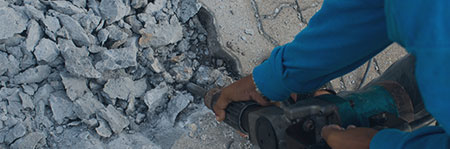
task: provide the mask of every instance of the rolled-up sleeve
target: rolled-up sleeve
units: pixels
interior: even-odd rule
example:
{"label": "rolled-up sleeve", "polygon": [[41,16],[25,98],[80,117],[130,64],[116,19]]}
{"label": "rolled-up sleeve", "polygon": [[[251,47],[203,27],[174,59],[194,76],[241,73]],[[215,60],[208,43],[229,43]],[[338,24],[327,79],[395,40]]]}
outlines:
{"label": "rolled-up sleeve", "polygon": [[280,101],[288,98],[291,93],[301,93],[313,91],[329,81],[353,70],[381,51],[393,42],[388,39],[387,33],[386,20],[384,12],[383,0],[325,0],[320,11],[310,20],[308,27],[298,34],[292,42],[278,47],[273,50],[269,59],[253,70],[253,75],[255,83],[259,90],[267,97],[272,100]]}

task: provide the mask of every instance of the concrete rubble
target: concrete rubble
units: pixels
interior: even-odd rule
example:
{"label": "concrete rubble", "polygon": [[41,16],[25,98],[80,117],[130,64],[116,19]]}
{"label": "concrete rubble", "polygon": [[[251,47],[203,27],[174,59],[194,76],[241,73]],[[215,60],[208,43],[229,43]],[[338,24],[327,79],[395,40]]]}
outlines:
{"label": "concrete rubble", "polygon": [[[60,1],[0,0],[0,148],[22,149],[47,148],[85,148],[89,149],[108,148],[147,148],[151,149],[170,148],[182,135],[191,129],[187,124],[195,117],[206,114],[198,88],[221,87],[231,83],[235,73],[231,73],[231,65],[226,64],[223,59],[213,56],[207,42],[208,33],[197,16],[202,6],[197,0],[81,0]],[[188,88],[195,85],[197,91]]]}

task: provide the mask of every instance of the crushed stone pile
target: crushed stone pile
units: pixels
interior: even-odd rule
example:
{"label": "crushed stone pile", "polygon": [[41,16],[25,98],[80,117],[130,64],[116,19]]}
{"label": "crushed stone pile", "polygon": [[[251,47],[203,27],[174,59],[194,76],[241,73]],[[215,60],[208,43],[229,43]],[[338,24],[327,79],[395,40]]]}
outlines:
{"label": "crushed stone pile", "polygon": [[81,148],[85,149],[112,148],[169,148],[179,136],[193,125],[186,125],[193,120],[191,116],[206,112],[200,98],[191,94],[199,87],[208,89],[214,87],[223,87],[233,82],[231,70],[223,60],[214,57],[207,46],[208,34],[197,15],[202,6],[195,0],[72,0],[68,1],[40,0],[0,0],[0,148]]}

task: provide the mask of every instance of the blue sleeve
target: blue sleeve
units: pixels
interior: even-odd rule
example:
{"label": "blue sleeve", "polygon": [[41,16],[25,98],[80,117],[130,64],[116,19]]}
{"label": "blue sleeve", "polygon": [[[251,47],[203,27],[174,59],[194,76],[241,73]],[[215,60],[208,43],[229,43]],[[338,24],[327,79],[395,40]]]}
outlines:
{"label": "blue sleeve", "polygon": [[255,83],[259,90],[267,97],[272,100],[282,100],[287,99],[290,93],[301,93],[313,91],[329,81],[353,70],[381,51],[386,47],[392,43],[388,38],[386,20],[384,12],[384,4],[383,0],[325,0],[320,11],[311,19],[309,25],[295,37],[294,41],[285,45],[276,48],[272,51],[271,56],[267,61],[257,67],[253,71],[253,75]]}
{"label": "blue sleeve", "polygon": [[[441,125],[438,127],[427,127],[410,133],[389,129],[383,130],[376,134],[371,143],[371,148],[376,149],[384,149],[389,148],[400,149],[404,148],[413,149],[423,149],[427,148],[434,149],[450,149],[450,143],[450,82],[450,9],[447,8],[450,6],[450,1],[446,0],[420,1],[422,0],[386,0],[386,7],[387,21],[390,39],[399,43],[407,49],[407,51],[416,56],[416,77],[424,102],[426,108]],[[419,10],[427,10],[425,11],[417,11]]]}

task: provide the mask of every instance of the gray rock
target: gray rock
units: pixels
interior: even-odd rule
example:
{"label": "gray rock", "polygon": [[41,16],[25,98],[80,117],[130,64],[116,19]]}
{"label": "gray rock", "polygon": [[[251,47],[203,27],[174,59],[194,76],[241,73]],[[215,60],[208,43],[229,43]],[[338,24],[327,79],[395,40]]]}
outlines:
{"label": "gray rock", "polygon": [[111,43],[110,42],[112,50],[113,49],[118,47],[125,43],[128,37],[128,34],[122,29],[114,25],[111,25],[106,28],[108,30],[109,34],[108,36]]}
{"label": "gray rock", "polygon": [[151,70],[157,73],[160,73],[165,71],[164,67],[162,66],[158,59],[155,58],[153,62],[150,66]]}
{"label": "gray rock", "polygon": [[61,26],[58,19],[56,17],[50,16],[46,16],[42,21],[44,25],[44,29],[47,36],[49,36],[52,40],[56,40],[56,35],[57,31],[61,28]]}
{"label": "gray rock", "polygon": [[175,80],[178,82],[188,82],[192,77],[194,73],[193,72],[192,68],[191,67],[177,66],[176,66],[171,69],[174,73],[173,75],[175,76]]}
{"label": "gray rock", "polygon": [[34,53],[35,56],[37,61],[44,61],[48,63],[49,63],[55,60],[59,54],[59,50],[56,43],[46,38],[43,38],[36,47]]}
{"label": "gray rock", "polygon": [[151,141],[151,140],[138,133],[134,134],[127,134],[121,133],[123,134],[119,134],[119,137],[115,139],[110,142],[109,143],[107,148],[112,149],[132,149],[130,148],[137,149],[160,149],[162,148]]}
{"label": "gray rock", "polygon": [[102,29],[98,32],[97,36],[98,40],[101,44],[101,45],[105,45],[104,44],[107,40],[109,35],[109,31],[106,29]]}
{"label": "gray rock", "polygon": [[13,128],[8,131],[8,133],[5,138],[5,142],[9,144],[12,143],[19,138],[23,137],[26,133],[27,131],[25,126],[20,122],[21,123],[16,124]]}
{"label": "gray rock", "polygon": [[71,0],[73,4],[74,5],[80,8],[85,8],[87,4],[86,0]]}
{"label": "gray rock", "polygon": [[44,101],[48,101],[48,97],[49,98],[51,93],[55,91],[54,90],[49,84],[46,84],[44,85],[38,89],[34,96],[34,100],[37,101],[41,100]]}
{"label": "gray rock", "polygon": [[76,107],[75,111],[77,115],[80,119],[89,119],[90,116],[96,113],[101,109],[105,108],[103,104],[99,101],[96,99],[92,97],[93,98],[79,98],[79,99],[75,101],[75,107]]}
{"label": "gray rock", "polygon": [[130,9],[130,7],[125,4],[122,0],[102,0],[100,3],[99,9],[101,14],[102,14],[103,19],[108,21],[108,24],[110,24],[116,21],[120,20],[129,13]]}
{"label": "gray rock", "polygon": [[153,3],[148,3],[147,8],[146,6],[145,13],[146,13],[154,15],[156,13],[161,11],[167,4],[167,0],[154,0]]}
{"label": "gray rock", "polygon": [[25,13],[27,14],[28,18],[30,18],[36,20],[42,20],[46,17],[44,17],[44,13],[41,11],[37,9],[33,6],[28,4],[25,4]]}
{"label": "gray rock", "polygon": [[39,41],[43,36],[44,33],[39,25],[35,20],[31,20],[27,30],[28,30],[27,37],[25,41],[25,49],[31,52],[33,52],[35,48],[35,47],[39,42]]}
{"label": "gray rock", "polygon": [[105,122],[107,121],[105,121],[101,119],[102,120],[97,121],[99,122],[99,126],[96,128],[95,129],[97,133],[98,134],[103,137],[107,138],[111,137],[112,133],[110,128],[109,128],[107,123]]}
{"label": "gray rock", "polygon": [[114,133],[119,134],[125,128],[130,124],[128,120],[124,115],[114,108],[114,106],[110,105],[108,105],[107,108],[103,109],[100,110],[99,116],[106,120]]}
{"label": "gray rock", "polygon": [[144,118],[145,120],[146,115],[141,113],[138,113],[135,120],[136,123],[139,124],[142,122],[143,122]]}
{"label": "gray rock", "polygon": [[17,12],[13,9],[6,7],[2,7],[4,8],[0,8],[0,20],[3,20],[1,21],[0,22],[0,40],[5,39],[6,39],[13,36],[15,34],[23,32],[26,28],[26,27],[28,20],[26,17]]}
{"label": "gray rock", "polygon": [[50,100],[49,98],[50,105],[53,115],[54,120],[59,124],[61,124],[65,123],[67,119],[71,119],[75,118],[75,115],[73,103],[66,97],[65,97],[62,95],[57,94],[53,93],[55,94],[50,95]]}
{"label": "gray rock", "polygon": [[46,135],[40,132],[33,132],[31,133],[30,133],[24,137],[18,140],[11,145],[11,149],[33,149],[37,148],[39,142],[44,141],[45,141]]}
{"label": "gray rock", "polygon": [[8,47],[6,48],[8,53],[11,55],[12,55],[17,59],[22,59],[24,55],[22,51],[22,47],[18,46],[14,46],[16,47]]}
{"label": "gray rock", "polygon": [[20,46],[22,45],[26,38],[19,34],[14,34],[13,36],[6,39],[1,42],[4,43],[6,47],[11,47]]}
{"label": "gray rock", "polygon": [[39,65],[39,66],[25,70],[25,71],[19,74],[14,77],[13,82],[18,83],[16,84],[33,83],[37,83],[42,81],[46,79],[49,75],[51,71],[51,68],[47,65]]}
{"label": "gray rock", "polygon": [[93,45],[89,47],[88,50],[90,52],[95,54],[98,53],[108,50],[106,47],[102,47],[97,45]]}
{"label": "gray rock", "polygon": [[95,68],[96,68],[100,71],[104,71],[121,69],[130,67],[138,65],[136,59],[137,55],[137,51],[139,50],[134,47],[126,47],[128,48],[112,49],[108,50],[101,53],[101,56],[102,60],[96,63]]}
{"label": "gray rock", "polygon": [[54,124],[46,115],[45,117],[47,111],[46,104],[45,105],[44,100],[38,100],[37,103],[35,110],[36,112],[35,121],[36,119],[36,124],[40,125],[38,126],[43,126],[45,128],[49,128],[53,126]]}
{"label": "gray rock", "polygon": [[76,21],[71,17],[66,15],[60,14],[58,17],[60,22],[65,29],[67,30],[75,44],[79,46],[87,46],[91,45],[91,41],[89,37],[85,31],[77,21]]}
{"label": "gray rock", "polygon": [[103,91],[111,98],[116,98],[124,100],[127,100],[130,96],[134,97],[135,96],[134,93],[135,86],[134,85],[134,81],[127,77],[120,77],[122,78],[115,79],[111,79],[106,83],[104,88]]}
{"label": "gray rock", "polygon": [[130,24],[133,31],[133,32],[138,33],[139,33],[139,29],[140,31],[143,27],[143,24],[139,21],[135,15],[131,15],[133,16],[129,16],[125,18],[125,21],[129,24]]}
{"label": "gray rock", "polygon": [[147,5],[148,4],[148,0],[131,0],[131,1],[130,5],[135,9],[141,8]]}
{"label": "gray rock", "polygon": [[7,7],[8,6],[8,2],[4,1],[5,0],[0,0],[0,8]]}
{"label": "gray rock", "polygon": [[156,18],[152,15],[147,13],[140,13],[142,14],[138,14],[137,16],[139,20],[143,23],[144,23],[144,27],[151,27],[153,25],[157,24]]}
{"label": "gray rock", "polygon": [[38,87],[36,84],[31,84],[29,85],[22,85],[22,88],[25,93],[32,96],[32,94],[33,96]]}
{"label": "gray rock", "polygon": [[149,112],[153,112],[156,108],[163,105],[167,100],[167,96],[169,92],[170,87],[164,82],[160,84],[155,88],[147,92],[146,93],[144,97],[144,101],[148,108]]}
{"label": "gray rock", "polygon": [[167,110],[169,115],[169,119],[173,125],[175,122],[176,118],[180,112],[186,108],[189,104],[191,102],[195,99],[194,98],[191,94],[187,93],[188,94],[183,94],[178,92],[175,97],[170,100],[168,104],[168,108]]}
{"label": "gray rock", "polygon": [[85,30],[87,32],[92,32],[97,28],[100,23],[101,19],[101,17],[95,15],[93,11],[89,11],[88,14],[84,15],[79,21],[82,26]]}
{"label": "gray rock", "polygon": [[22,92],[21,93],[20,91],[19,96],[21,99],[22,103],[22,107],[26,109],[27,108],[31,108],[29,109],[34,110],[35,107],[33,101],[30,96],[31,95],[26,94]]}
{"label": "gray rock", "polygon": [[140,31],[141,37],[139,40],[139,45],[142,47],[159,47],[175,43],[181,40],[183,36],[183,29],[180,23],[176,17],[172,17],[169,21],[162,22],[156,25],[149,25],[151,26],[145,28]]}
{"label": "gray rock", "polygon": [[0,64],[3,64],[1,65],[0,66],[0,76],[4,74],[8,69],[8,67],[9,61],[6,53],[0,52]]}
{"label": "gray rock", "polygon": [[21,103],[19,102],[13,102],[9,101],[7,108],[8,113],[15,116],[20,118],[24,118],[24,116],[22,112],[22,110],[23,108]]}
{"label": "gray rock", "polygon": [[67,1],[51,1],[50,4],[51,7],[55,10],[61,13],[67,14],[68,15],[72,15],[77,14],[86,13],[86,10],[79,8],[73,5],[72,4],[71,2]]}
{"label": "gray rock", "polygon": [[36,62],[36,60],[34,54],[30,51],[24,49],[22,50],[23,56],[21,60],[20,66],[21,70],[27,69],[27,68],[35,66]]}
{"label": "gray rock", "polygon": [[215,69],[213,70],[209,67],[203,65],[199,67],[196,73],[195,78],[196,82],[201,85],[210,85],[214,83],[219,77],[221,74],[221,72]]}
{"label": "gray rock", "polygon": [[200,9],[203,6],[197,1],[199,0],[181,0],[179,4],[179,6],[177,10],[176,9],[176,13],[179,18],[181,22],[185,23],[192,17],[196,14],[197,14]]}
{"label": "gray rock", "polygon": [[71,45],[70,41],[65,41],[66,43],[61,44],[61,40],[60,42],[60,47],[62,55],[63,56],[65,60],[65,64],[66,68],[69,72],[78,76],[81,76],[89,78],[99,78],[101,77],[101,73],[96,70],[92,64],[92,61],[86,48],[78,48],[73,45]]}
{"label": "gray rock", "polygon": [[133,90],[135,97],[140,97],[144,96],[145,93],[147,89],[147,79],[145,78],[143,78],[134,82],[134,90]]}
{"label": "gray rock", "polygon": [[62,83],[63,83],[66,90],[67,96],[73,101],[78,100],[76,99],[84,97],[87,98],[94,96],[87,86],[87,80],[84,78],[76,77],[71,75],[67,73],[60,73],[60,75],[62,79]]}

